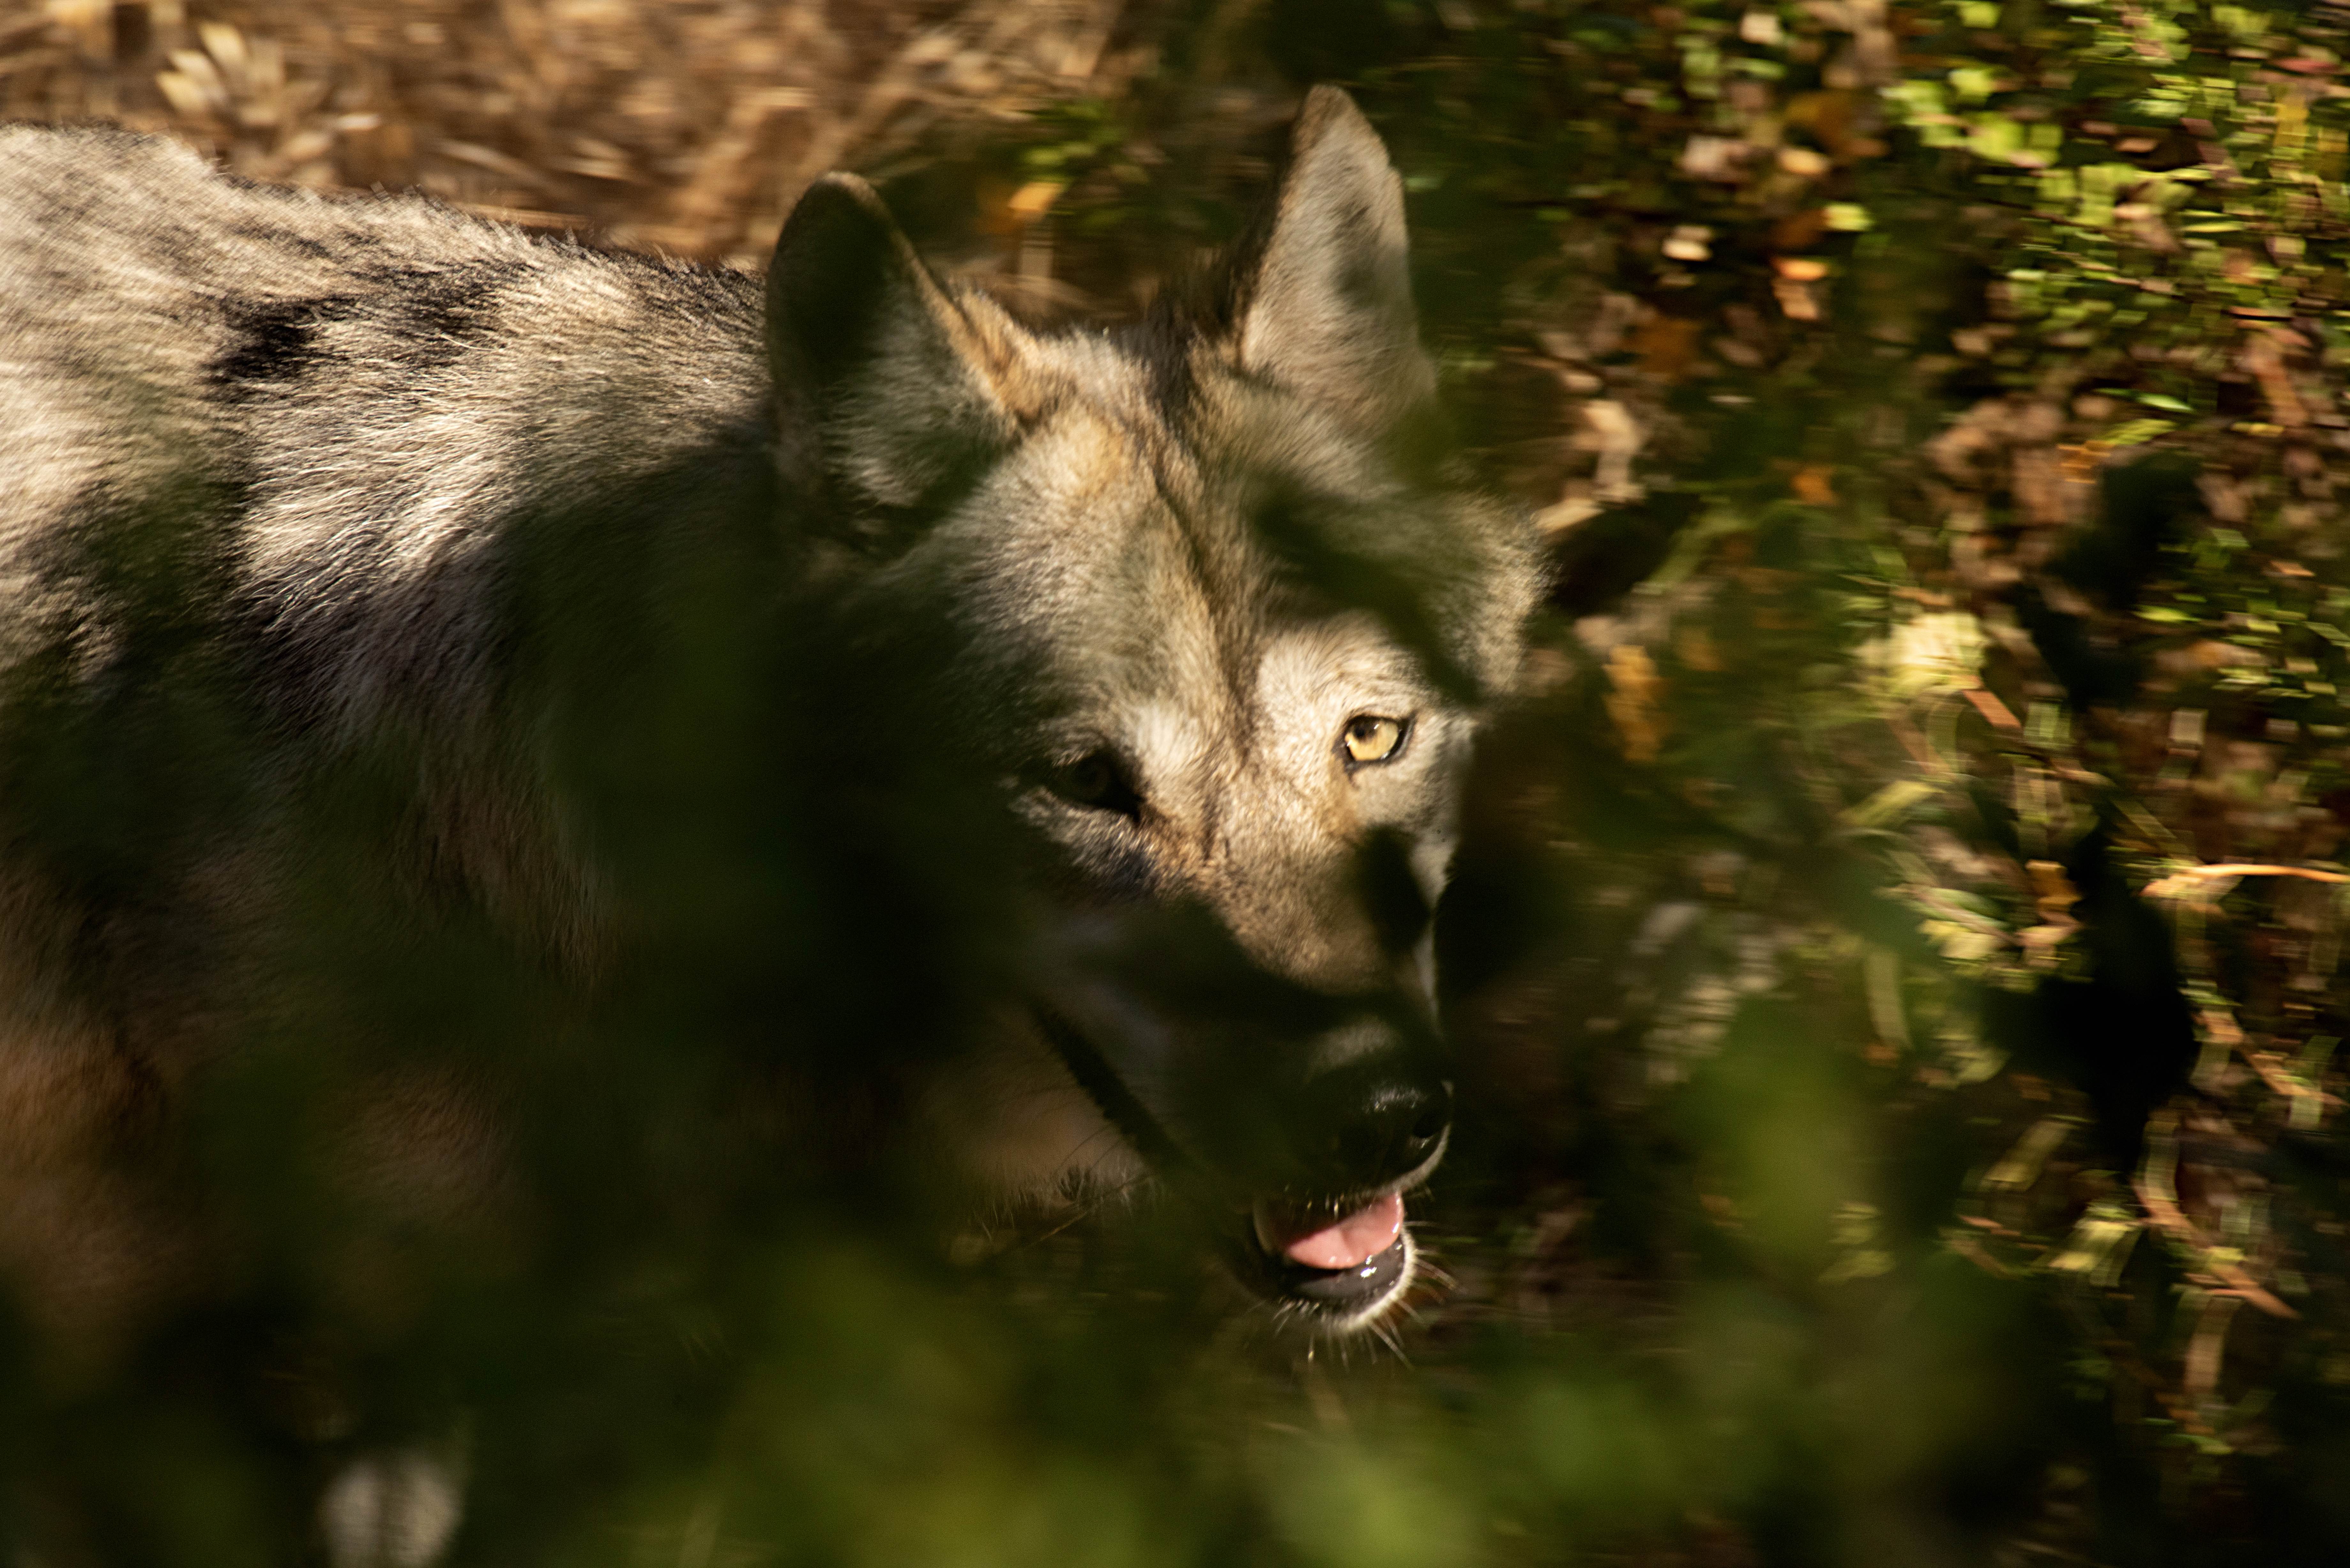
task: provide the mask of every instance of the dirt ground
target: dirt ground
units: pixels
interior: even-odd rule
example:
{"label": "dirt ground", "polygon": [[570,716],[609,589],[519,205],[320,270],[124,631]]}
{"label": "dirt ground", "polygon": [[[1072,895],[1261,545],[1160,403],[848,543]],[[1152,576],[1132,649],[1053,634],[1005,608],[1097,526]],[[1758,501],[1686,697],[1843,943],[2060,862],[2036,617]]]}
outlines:
{"label": "dirt ground", "polygon": [[[0,8],[0,117],[57,120],[97,119],[178,136],[219,155],[241,175],[325,190],[415,189],[525,225],[577,231],[605,243],[756,265],[801,188],[829,168],[887,172],[1024,121],[1047,105],[1117,97],[1155,57],[1121,0],[687,0],[656,5],[617,0],[355,0],[322,6],[276,0],[192,5],[182,0],[15,0]],[[1049,204],[1050,192],[995,192],[993,218],[1017,266],[1020,232]]]}

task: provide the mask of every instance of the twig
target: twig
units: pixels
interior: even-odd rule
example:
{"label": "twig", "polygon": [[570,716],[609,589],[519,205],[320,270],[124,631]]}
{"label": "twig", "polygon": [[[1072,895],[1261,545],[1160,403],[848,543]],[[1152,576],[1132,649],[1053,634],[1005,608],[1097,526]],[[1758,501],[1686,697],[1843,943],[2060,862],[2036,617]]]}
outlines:
{"label": "twig", "polygon": [[2142,890],[2143,896],[2159,898],[2175,898],[2192,890],[2199,882],[2250,876],[2292,877],[2328,884],[2350,884],[2350,875],[2308,867],[2253,863],[2223,863],[2184,867],[2147,884]]}
{"label": "twig", "polygon": [[1995,694],[1982,688],[1970,688],[1961,693],[1985,720],[1995,727],[2006,731],[2021,733],[2024,726]]}
{"label": "twig", "polygon": [[2240,1039],[2235,1043],[2237,1051],[2272,1091],[2290,1098],[2312,1098],[2327,1108],[2339,1107],[2344,1103],[2340,1097],[2293,1077],[2279,1065],[2276,1053],[2251,1049],[2248,1042]]}
{"label": "twig", "polygon": [[2235,1264],[2215,1255],[2215,1246],[2178,1204],[2170,1171],[2177,1160],[2175,1137],[2168,1129],[2166,1115],[2150,1130],[2147,1158],[2132,1185],[2141,1209],[2153,1224],[2191,1247],[2198,1255],[2192,1273],[2215,1280],[2227,1293],[2240,1297],[2270,1315],[2292,1320],[2300,1314]]}
{"label": "twig", "polygon": [[2214,877],[2249,876],[2286,876],[2329,883],[2350,883],[2350,875],[2308,867],[2251,863],[2222,863],[2189,867],[2174,874],[2179,877]]}

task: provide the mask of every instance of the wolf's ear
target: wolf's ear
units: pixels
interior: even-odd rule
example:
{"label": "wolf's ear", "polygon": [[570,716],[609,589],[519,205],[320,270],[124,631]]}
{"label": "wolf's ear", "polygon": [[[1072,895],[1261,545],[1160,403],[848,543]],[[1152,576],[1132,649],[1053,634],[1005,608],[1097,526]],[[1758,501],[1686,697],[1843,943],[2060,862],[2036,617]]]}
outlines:
{"label": "wolf's ear", "polygon": [[1311,90],[1293,133],[1290,163],[1266,219],[1238,257],[1236,347],[1240,364],[1378,431],[1385,430],[1433,394],[1434,370],[1420,347],[1410,288],[1401,184],[1379,137],[1345,92],[1324,85]]}
{"label": "wolf's ear", "polygon": [[820,179],[799,199],[780,236],[765,287],[765,329],[776,399],[779,458],[786,483],[804,495],[822,495],[840,520],[870,528],[936,513],[992,462],[1014,437],[1016,422],[1003,396],[1012,328],[1006,321],[976,319],[931,275],[868,184],[852,176],[834,174]]}

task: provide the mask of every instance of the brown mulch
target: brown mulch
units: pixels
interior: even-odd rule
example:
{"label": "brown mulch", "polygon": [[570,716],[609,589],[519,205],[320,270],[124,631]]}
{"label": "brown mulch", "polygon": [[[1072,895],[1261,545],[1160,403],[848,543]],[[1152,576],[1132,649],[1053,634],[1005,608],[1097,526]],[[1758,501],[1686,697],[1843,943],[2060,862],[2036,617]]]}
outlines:
{"label": "brown mulch", "polygon": [[1116,96],[1152,56],[1120,34],[1132,20],[1122,0],[365,0],[323,6],[273,0],[191,5],[182,0],[9,0],[0,5],[0,119],[109,121],[170,134],[205,148],[242,176],[325,190],[417,189],[512,222],[582,233],[603,243],[753,264],[764,256],[798,191],[829,168],[880,169],[945,136],[984,134],[1060,100]]}

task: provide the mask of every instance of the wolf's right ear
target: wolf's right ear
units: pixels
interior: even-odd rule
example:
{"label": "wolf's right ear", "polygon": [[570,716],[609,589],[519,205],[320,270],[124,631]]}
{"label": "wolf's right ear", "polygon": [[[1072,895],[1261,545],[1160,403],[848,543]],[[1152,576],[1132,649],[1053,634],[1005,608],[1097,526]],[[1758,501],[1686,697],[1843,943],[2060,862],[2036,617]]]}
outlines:
{"label": "wolf's right ear", "polygon": [[1002,394],[1013,349],[1008,322],[977,319],[940,286],[866,182],[834,173],[819,180],[799,199],[780,236],[765,287],[765,331],[775,391],[779,461],[786,484],[800,495],[816,498],[841,522],[871,533],[936,513],[1003,452],[1016,433],[1016,420]]}
{"label": "wolf's right ear", "polygon": [[1410,285],[1402,183],[1378,133],[1343,90],[1325,85],[1311,89],[1293,132],[1289,163],[1276,195],[1236,256],[1236,350],[1242,368],[1270,379],[1370,430],[1384,431],[1433,397],[1436,375],[1420,345]]}

